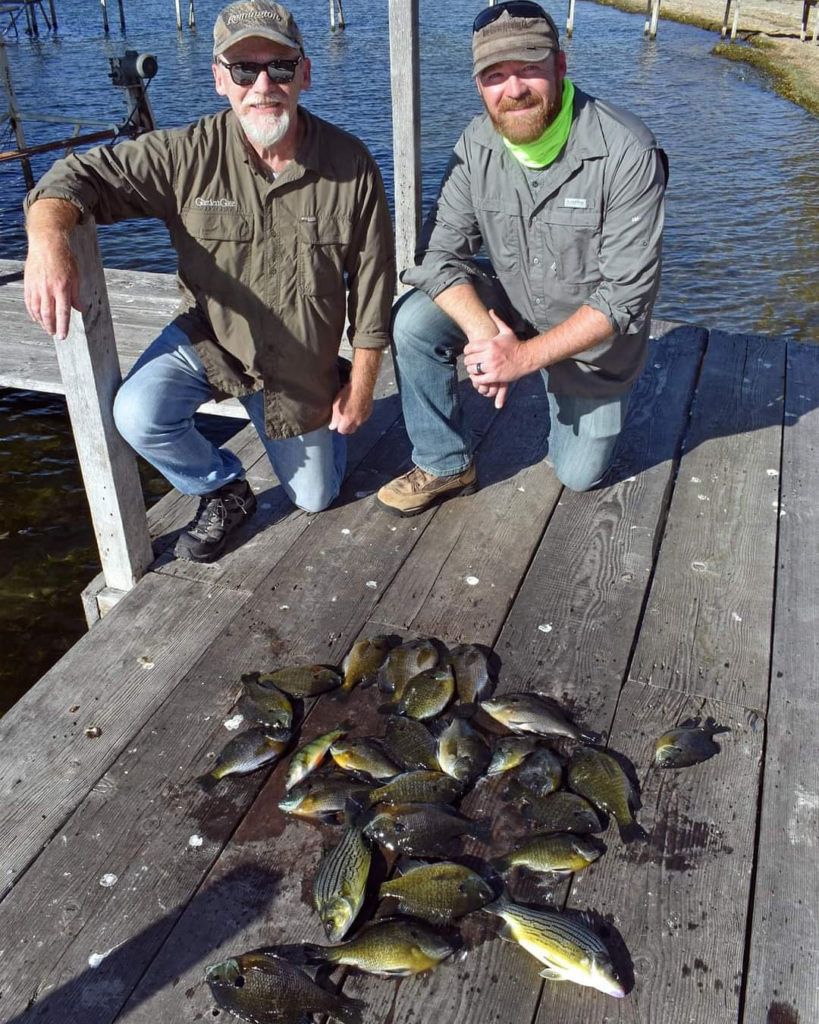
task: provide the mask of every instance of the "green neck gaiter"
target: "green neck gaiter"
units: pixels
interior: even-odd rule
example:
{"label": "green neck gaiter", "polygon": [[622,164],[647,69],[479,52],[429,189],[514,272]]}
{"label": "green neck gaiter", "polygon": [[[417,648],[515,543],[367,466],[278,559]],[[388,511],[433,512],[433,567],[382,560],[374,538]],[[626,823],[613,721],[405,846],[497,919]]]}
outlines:
{"label": "green neck gaiter", "polygon": [[556,118],[539,138],[533,142],[519,145],[512,143],[505,138],[503,140],[510,153],[525,167],[534,169],[546,167],[555,160],[565,145],[571,128],[573,113],[574,85],[568,78],[564,78],[561,109]]}

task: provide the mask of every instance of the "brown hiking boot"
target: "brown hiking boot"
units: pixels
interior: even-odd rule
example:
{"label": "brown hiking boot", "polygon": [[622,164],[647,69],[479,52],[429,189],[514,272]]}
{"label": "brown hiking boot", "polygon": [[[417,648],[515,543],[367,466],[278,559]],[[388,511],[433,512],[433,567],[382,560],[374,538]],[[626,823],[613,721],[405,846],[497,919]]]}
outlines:
{"label": "brown hiking boot", "polygon": [[446,476],[434,476],[417,467],[383,486],[377,493],[376,499],[379,507],[389,514],[402,517],[413,516],[448,498],[475,493],[477,489],[477,474],[473,463],[460,473]]}

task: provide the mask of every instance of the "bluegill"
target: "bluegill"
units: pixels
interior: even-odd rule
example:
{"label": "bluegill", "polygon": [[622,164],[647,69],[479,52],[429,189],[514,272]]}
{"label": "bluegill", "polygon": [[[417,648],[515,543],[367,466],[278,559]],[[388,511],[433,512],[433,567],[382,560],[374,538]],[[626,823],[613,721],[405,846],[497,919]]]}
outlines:
{"label": "bluegill", "polygon": [[417,720],[401,716],[388,716],[383,744],[390,752],[390,756],[403,768],[407,770],[425,769],[430,770],[440,770],[437,755],[437,742],[423,723]]}
{"label": "bluegill", "polygon": [[709,719],[703,726],[696,720],[686,723],[666,732],[655,741],[655,751],[654,762],[656,766],[663,768],[676,768],[687,767],[704,761],[720,752],[721,748],[713,739],[714,735],[728,730]]}
{"label": "bluegill", "polygon": [[274,764],[286,750],[290,741],[290,736],[270,736],[268,727],[258,726],[241,733],[228,742],[215,760],[211,769],[195,781],[207,792],[226,776],[247,774],[265,766]]}
{"label": "bluegill", "polygon": [[218,1006],[236,1016],[253,1024],[306,1024],[312,1014],[326,1014],[343,1024],[362,1024],[363,1002],[329,992],[319,986],[305,973],[283,959],[260,952],[251,952],[225,960],[206,968],[205,979]]}
{"label": "bluegill", "polygon": [[275,734],[288,732],[292,728],[293,708],[289,697],[273,685],[266,685],[260,681],[260,673],[244,674],[241,678],[243,692],[238,702],[238,707],[247,721],[265,725]]}
{"label": "bluegill", "polygon": [[430,639],[421,638],[408,641],[393,649],[379,671],[378,678],[379,687],[384,693],[392,695],[398,700],[408,680],[421,672],[436,666],[441,658],[438,646]]}
{"label": "bluegill", "polygon": [[578,740],[584,739],[584,734],[564,716],[562,712],[549,700],[535,693],[510,693],[480,702],[480,708],[513,732],[518,733],[533,733],[537,735],[556,735]]}
{"label": "bluegill", "polygon": [[437,856],[445,852],[448,842],[457,836],[466,835],[485,841],[489,840],[489,828],[486,822],[471,820],[444,804],[408,804],[388,807],[373,816],[364,827],[365,833],[385,848],[412,856]]}
{"label": "bluegill", "polygon": [[401,977],[420,973],[435,967],[455,951],[453,946],[440,934],[419,921],[395,920],[388,919],[373,923],[365,927],[352,939],[340,945],[330,947],[305,944],[305,953],[309,961],[351,966],[365,972],[382,976]]}
{"label": "bluegill", "polygon": [[288,791],[299,782],[320,766],[332,744],[344,736],[347,728],[332,730],[321,735],[304,745],[292,756],[285,779],[285,790]]}
{"label": "bluegill", "polygon": [[378,743],[370,739],[337,740],[330,748],[330,754],[336,764],[344,770],[365,774],[380,780],[391,778],[398,774],[400,769],[386,754]]}
{"label": "bluegill", "polygon": [[448,803],[460,797],[464,791],[464,784],[442,772],[423,770],[417,770],[397,775],[383,785],[371,789],[367,795],[367,805],[372,806],[381,803],[394,805],[412,803]]}
{"label": "bluegill", "polygon": [[510,852],[492,861],[492,865],[502,874],[506,874],[516,867],[523,867],[533,871],[560,874],[580,871],[599,858],[603,851],[600,845],[588,838],[570,833],[547,833],[528,837],[518,842]]}
{"label": "bluegill", "polygon": [[299,698],[315,696],[337,688],[341,685],[342,677],[336,670],[328,666],[319,664],[287,667],[273,672],[260,674],[258,682],[263,685],[273,685],[290,696]]}
{"label": "bluegill", "polygon": [[604,826],[596,809],[589,801],[577,794],[564,791],[559,791],[543,797],[523,795],[521,813],[525,819],[539,828],[553,832],[570,832],[581,835],[602,831]]}
{"label": "bluegill", "polygon": [[474,871],[464,865],[445,861],[433,864],[409,862],[401,874],[386,881],[380,886],[379,895],[382,899],[391,898],[397,901],[397,911],[438,924],[445,924],[474,911],[495,898],[495,893],[491,885]]}
{"label": "bluegill", "polygon": [[316,874],[313,887],[313,901],[329,940],[334,943],[343,938],[357,917],[363,904],[371,861],[370,841],[355,824],[348,823],[338,844],[330,849],[323,857]]}
{"label": "bluegill", "polygon": [[404,687],[400,698],[393,706],[397,714],[420,720],[432,719],[441,713],[454,696],[455,688],[454,676],[450,666],[426,670],[416,675],[409,680]]}
{"label": "bluegill", "polygon": [[479,700],[489,698],[495,686],[490,675],[487,657],[481,648],[472,644],[461,644],[450,648],[449,657],[455,676],[458,698],[465,706],[463,710],[466,714],[473,709]]}
{"label": "bluegill", "polygon": [[578,918],[547,909],[536,909],[513,903],[505,895],[482,909],[502,918],[505,923],[500,933],[502,938],[516,942],[546,966],[540,975],[550,980],[571,981],[622,999],[626,993],[614,969],[609,952],[602,940],[594,931]]}
{"label": "bluegill", "polygon": [[538,738],[529,736],[505,736],[500,738],[494,743],[492,755],[486,774],[491,777],[507,772],[521,764],[538,746]]}
{"label": "bluegill", "polygon": [[350,650],[342,663],[343,681],[341,689],[347,692],[362,682],[373,682],[377,677],[378,671],[386,660],[391,650],[391,645],[389,637],[385,635],[377,635],[370,638],[364,638],[357,641]]}
{"label": "bluegill", "polygon": [[300,817],[328,821],[339,816],[347,807],[350,800],[364,805],[369,785],[361,780],[339,774],[319,775],[311,776],[294,786],[278,804],[279,808],[287,813]]}
{"label": "bluegill", "polygon": [[589,800],[595,807],[614,816],[624,843],[648,837],[636,821],[631,810],[636,798],[632,785],[618,761],[609,753],[589,747],[583,747],[571,757],[568,767],[568,783],[572,790]]}
{"label": "bluegill", "polygon": [[550,750],[544,747],[540,747],[515,771],[514,778],[515,784],[527,793],[536,796],[545,796],[560,789],[563,775],[563,766],[561,760]]}
{"label": "bluegill", "polygon": [[491,751],[483,736],[465,720],[460,718],[454,718],[441,731],[438,737],[437,757],[442,770],[465,785],[471,785],[486,771],[491,758]]}

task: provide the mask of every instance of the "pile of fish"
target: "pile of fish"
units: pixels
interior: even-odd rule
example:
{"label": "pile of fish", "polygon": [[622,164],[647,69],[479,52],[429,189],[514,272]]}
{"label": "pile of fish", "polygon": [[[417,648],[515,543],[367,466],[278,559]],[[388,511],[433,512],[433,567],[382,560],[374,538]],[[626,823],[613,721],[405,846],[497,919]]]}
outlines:
{"label": "pile of fish", "polygon": [[[584,869],[606,851],[597,834],[614,818],[624,843],[648,838],[632,813],[638,800],[622,758],[599,747],[594,736],[577,728],[551,699],[534,693],[494,694],[495,682],[485,650],[475,645],[446,646],[434,639],[411,640],[395,646],[387,636],[359,639],[338,671],[319,664],[243,676],[238,709],[251,726],[229,743],[198,782],[207,791],[227,776],[243,774],[280,761],[294,744],[299,701],[338,689],[348,719],[367,720],[354,703],[377,694],[384,729],[376,736],[350,738],[350,720],[298,747],[287,762],[282,812],[341,826],[341,836],[322,857],[313,885],[313,901],[329,943],[259,949],[208,967],[205,976],[218,1006],[253,1024],[300,1024],[319,1012],[350,1024],[361,1021],[362,1003],[325,990],[304,970],[304,966],[348,966],[367,973],[396,977],[428,971],[460,950],[454,922],[478,911],[501,918],[500,937],[519,944],[543,964],[543,978],[572,981],[621,998],[626,993],[607,946],[585,916],[515,902],[507,886],[512,873],[521,870],[554,879]],[[510,842],[506,826],[500,829],[501,853],[468,866],[452,853],[458,836],[491,843],[493,822],[468,817],[460,807],[465,797],[501,776],[506,802],[519,816],[523,833]],[[655,765],[678,768],[704,760],[720,750],[712,737],[720,728],[693,720],[661,736],[656,743]],[[388,915],[361,923],[370,880],[374,845],[395,861],[393,873],[376,890]]]}

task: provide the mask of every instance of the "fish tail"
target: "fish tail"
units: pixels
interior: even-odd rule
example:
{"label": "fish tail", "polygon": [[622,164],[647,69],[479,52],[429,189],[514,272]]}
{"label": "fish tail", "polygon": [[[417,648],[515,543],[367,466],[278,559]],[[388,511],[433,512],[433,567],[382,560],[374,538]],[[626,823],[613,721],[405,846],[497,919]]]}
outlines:
{"label": "fish tail", "polygon": [[367,1005],[363,1000],[355,999],[342,995],[338,996],[339,1004],[328,1013],[330,1017],[346,1024],[363,1024],[363,1013]]}
{"label": "fish tail", "polygon": [[220,776],[215,775],[211,771],[195,779],[195,781],[202,791],[209,792],[215,787],[220,780]]}
{"label": "fish tail", "polygon": [[648,835],[641,825],[632,817],[629,820],[622,823],[618,821],[618,827],[620,832],[621,840],[625,843],[629,843],[637,841],[644,842],[648,841]]}
{"label": "fish tail", "polygon": [[329,962],[327,947],[318,944],[310,943],[304,943],[301,947],[301,951],[302,963],[312,965]]}

